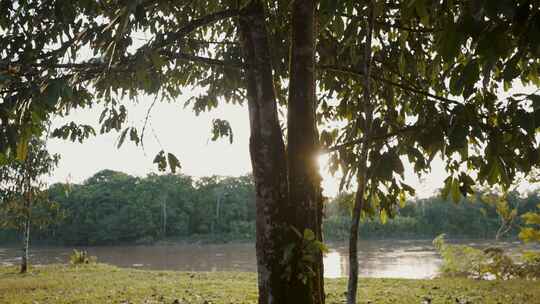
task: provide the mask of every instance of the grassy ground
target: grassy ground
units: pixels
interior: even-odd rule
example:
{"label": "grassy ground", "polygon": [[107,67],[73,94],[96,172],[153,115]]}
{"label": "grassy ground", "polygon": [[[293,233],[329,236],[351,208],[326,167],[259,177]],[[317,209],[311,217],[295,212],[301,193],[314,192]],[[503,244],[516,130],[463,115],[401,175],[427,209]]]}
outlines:
{"label": "grassy ground", "polygon": [[[182,304],[256,303],[256,273],[202,273],[147,271],[119,268],[107,265],[97,265],[76,267],[64,265],[41,266],[32,268],[29,274],[19,275],[14,267],[0,267],[0,303],[18,304],[23,303],[35,304],[48,303],[86,303],[151,304],[155,303]],[[460,279],[410,280],[402,279],[362,279],[359,291],[359,303],[383,304],[388,303],[419,304],[429,299],[431,303],[540,303],[540,283],[527,281],[476,281]],[[327,303],[345,303],[346,279],[326,279]]]}

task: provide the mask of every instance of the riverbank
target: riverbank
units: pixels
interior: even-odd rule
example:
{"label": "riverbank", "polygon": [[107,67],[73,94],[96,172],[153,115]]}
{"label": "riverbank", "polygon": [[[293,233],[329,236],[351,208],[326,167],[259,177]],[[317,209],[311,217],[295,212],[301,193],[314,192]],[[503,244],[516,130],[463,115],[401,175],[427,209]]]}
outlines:
{"label": "riverbank", "polygon": [[[64,265],[34,266],[29,274],[18,275],[16,267],[0,267],[0,303],[20,304],[33,303],[52,303],[56,304],[73,303],[181,303],[185,304],[256,303],[257,296],[256,273],[234,272],[195,272],[149,271],[121,268],[103,264],[76,267]],[[444,279],[422,280],[396,279],[361,279],[359,294],[360,303],[384,303],[417,304],[428,298],[434,303],[526,303],[531,304],[540,303],[540,286],[537,282],[516,280],[508,281],[476,281],[464,279]],[[343,303],[345,297],[346,279],[326,279],[327,304]]]}

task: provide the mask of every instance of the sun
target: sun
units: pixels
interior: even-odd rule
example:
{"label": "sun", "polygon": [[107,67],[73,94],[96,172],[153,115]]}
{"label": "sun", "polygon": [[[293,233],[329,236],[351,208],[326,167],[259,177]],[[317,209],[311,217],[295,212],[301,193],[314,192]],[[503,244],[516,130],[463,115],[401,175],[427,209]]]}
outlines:
{"label": "sun", "polygon": [[319,168],[319,172],[322,178],[322,182],[323,194],[328,197],[334,197],[337,195],[339,188],[340,172],[336,172],[335,176],[330,173],[328,164],[329,162],[329,154],[321,154],[317,157],[317,161]]}

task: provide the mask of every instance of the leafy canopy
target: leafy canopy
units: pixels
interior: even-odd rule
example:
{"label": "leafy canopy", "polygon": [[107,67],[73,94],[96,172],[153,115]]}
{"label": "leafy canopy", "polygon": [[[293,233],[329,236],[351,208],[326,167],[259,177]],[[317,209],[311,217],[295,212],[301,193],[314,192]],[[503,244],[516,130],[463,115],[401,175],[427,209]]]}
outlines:
{"label": "leafy canopy", "polygon": [[[318,9],[319,19],[317,52],[318,122],[323,129],[321,140],[324,150],[332,154],[332,168],[344,172],[343,187],[350,185],[357,175],[360,165],[359,152],[364,145],[368,148],[366,193],[371,203],[365,212],[372,213],[379,208],[392,215],[397,203],[415,191],[403,182],[404,160],[411,162],[416,173],[429,172],[431,161],[437,156],[443,157],[450,175],[445,183],[445,192],[457,200],[471,191],[475,183],[509,185],[518,172],[527,173],[540,162],[537,135],[540,111],[540,95],[528,89],[539,87],[540,25],[540,4],[536,1],[523,0],[429,1],[425,0],[375,1],[374,18],[371,100],[369,104],[361,103],[363,88],[361,70],[366,33],[367,1],[339,1],[321,0]],[[139,145],[143,140],[145,127],[127,125],[127,104],[146,94],[155,96],[156,101],[173,100],[194,88],[202,89],[186,103],[197,113],[214,109],[222,102],[242,103],[245,97],[243,64],[235,19],[248,1],[50,1],[1,1],[2,9],[8,13],[0,17],[1,45],[0,84],[0,161],[22,149],[32,134],[39,134],[44,130],[43,123],[54,114],[65,115],[72,109],[102,103],[106,108],[100,118],[101,132],[121,131],[119,146],[128,138]],[[288,81],[289,26],[287,22],[291,0],[265,1],[277,99],[285,104]],[[53,136],[81,140],[96,133],[93,127],[74,122],[54,131]],[[161,151],[154,160],[161,169],[179,167],[175,155]],[[213,131],[215,136],[233,136],[229,124],[216,119]]]}

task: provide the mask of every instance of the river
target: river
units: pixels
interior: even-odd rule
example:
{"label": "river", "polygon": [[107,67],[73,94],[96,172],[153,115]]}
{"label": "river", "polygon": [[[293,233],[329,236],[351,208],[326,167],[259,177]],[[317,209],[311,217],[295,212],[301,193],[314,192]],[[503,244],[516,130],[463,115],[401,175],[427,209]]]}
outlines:
{"label": "river", "polygon": [[[204,271],[241,271],[256,272],[256,262],[254,244],[250,243],[215,244],[172,244],[154,245],[86,247],[77,247],[77,249],[85,249],[100,262],[126,267],[157,270]],[[367,240],[359,242],[359,251],[360,276],[365,277],[398,278],[431,278],[436,276],[441,260],[431,243],[431,240]],[[346,277],[349,269],[347,244],[343,243],[332,243],[328,245],[330,250],[324,259],[324,267],[325,277],[332,278]],[[67,263],[74,247],[35,247],[31,249],[30,262],[34,264]],[[0,264],[8,265],[19,263],[20,249],[0,244]],[[453,242],[480,248],[489,246],[494,244],[486,240]],[[496,245],[508,248],[515,251],[519,249],[519,242],[504,242]]]}

